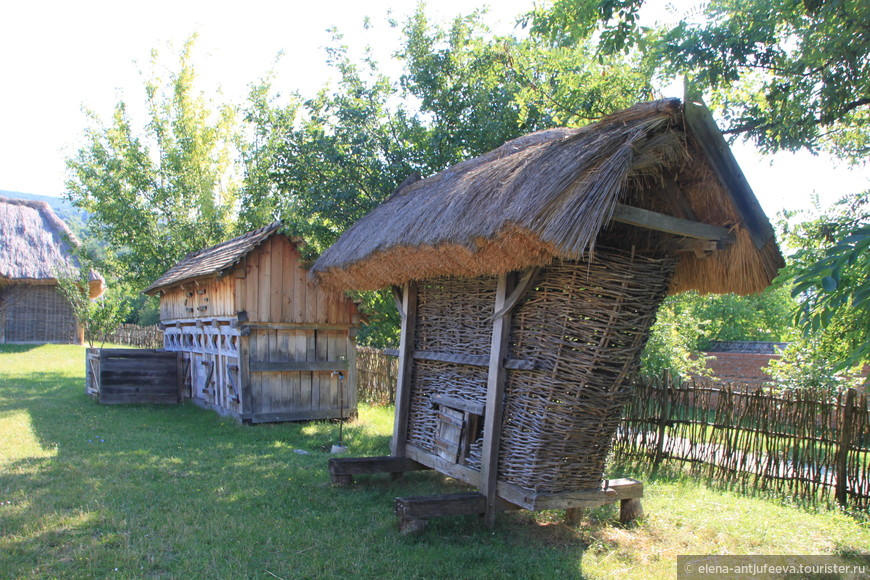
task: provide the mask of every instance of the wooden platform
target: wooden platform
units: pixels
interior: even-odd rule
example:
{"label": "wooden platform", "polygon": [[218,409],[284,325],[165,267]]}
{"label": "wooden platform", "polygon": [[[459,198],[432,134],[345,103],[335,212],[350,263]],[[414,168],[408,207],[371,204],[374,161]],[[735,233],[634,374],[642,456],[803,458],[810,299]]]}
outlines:
{"label": "wooden platform", "polygon": [[[526,508],[531,510],[566,509],[566,523],[577,524],[583,509],[620,501],[620,522],[627,523],[644,516],[640,500],[643,496],[643,482],[628,478],[607,480],[601,489],[554,494],[536,494],[502,482],[498,484],[497,510]],[[426,528],[429,519],[436,517],[477,514],[483,515],[487,513],[486,496],[478,491],[450,494],[404,497],[395,498],[395,511],[399,519],[399,529],[404,533],[418,532]],[[381,456],[356,458],[333,458],[329,460],[329,470],[332,483],[341,486],[351,485],[354,475],[383,473],[398,474],[406,471],[430,469],[430,467],[407,457]]]}

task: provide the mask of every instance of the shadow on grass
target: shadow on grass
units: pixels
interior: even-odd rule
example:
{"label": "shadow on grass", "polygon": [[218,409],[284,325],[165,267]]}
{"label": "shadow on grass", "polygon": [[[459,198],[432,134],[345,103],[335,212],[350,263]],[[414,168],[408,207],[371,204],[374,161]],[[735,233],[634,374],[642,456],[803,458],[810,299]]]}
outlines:
{"label": "shadow on grass", "polygon": [[[39,448],[52,451],[50,457],[22,456],[5,463],[0,473],[1,548],[6,556],[0,566],[1,576],[103,576],[119,572],[128,576],[175,577],[244,577],[269,576],[312,578],[335,576],[479,577],[581,578],[580,566],[585,548],[575,529],[528,512],[504,515],[493,531],[482,526],[476,516],[438,519],[421,536],[400,536],[393,510],[394,497],[465,491],[466,486],[432,472],[411,473],[396,481],[387,476],[365,476],[349,488],[335,488],[329,483],[326,449],[338,439],[338,423],[325,422],[243,426],[195,406],[101,405],[85,395],[83,377],[43,370],[26,375],[0,376],[0,430],[4,416],[25,412]],[[365,423],[347,423],[342,430],[350,456],[387,455],[390,435],[371,431]]]}

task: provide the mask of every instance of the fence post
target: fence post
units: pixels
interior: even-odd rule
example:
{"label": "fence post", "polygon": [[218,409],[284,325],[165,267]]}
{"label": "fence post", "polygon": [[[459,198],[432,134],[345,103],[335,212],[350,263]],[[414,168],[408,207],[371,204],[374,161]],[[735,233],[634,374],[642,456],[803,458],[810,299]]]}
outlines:
{"label": "fence post", "polygon": [[663,374],[661,395],[662,403],[661,415],[659,419],[659,423],[655,454],[653,461],[653,470],[657,469],[664,455],[663,451],[665,434],[666,427],[670,419],[670,395],[671,376],[669,370],[665,370]]}
{"label": "fence post", "polygon": [[852,428],[854,404],[857,393],[854,388],[849,388],[846,392],[845,402],[841,417],[839,438],[836,462],[836,489],[835,487],[836,499],[840,506],[846,507],[848,503],[847,490],[847,463],[848,453],[852,440]]}

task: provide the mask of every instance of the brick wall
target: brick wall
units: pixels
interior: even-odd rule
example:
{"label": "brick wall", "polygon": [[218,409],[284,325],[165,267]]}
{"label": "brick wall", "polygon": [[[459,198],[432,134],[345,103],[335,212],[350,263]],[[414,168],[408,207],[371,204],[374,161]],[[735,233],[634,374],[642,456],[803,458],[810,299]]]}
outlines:
{"label": "brick wall", "polygon": [[736,382],[750,384],[760,384],[769,380],[770,376],[767,372],[767,366],[771,360],[781,358],[780,354],[758,353],[724,352],[705,352],[706,356],[716,357],[708,360],[707,365],[717,379],[728,382]]}

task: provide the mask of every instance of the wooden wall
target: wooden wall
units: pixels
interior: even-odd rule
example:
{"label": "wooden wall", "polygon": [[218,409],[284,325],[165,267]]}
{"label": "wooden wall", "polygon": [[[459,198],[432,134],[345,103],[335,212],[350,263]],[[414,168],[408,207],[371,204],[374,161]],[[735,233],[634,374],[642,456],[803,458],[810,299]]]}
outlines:
{"label": "wooden wall", "polygon": [[161,298],[160,312],[162,321],[185,319],[203,319],[217,317],[233,317],[240,311],[245,311],[250,322],[314,323],[351,325],[358,315],[355,305],[340,293],[327,291],[309,281],[296,247],[284,235],[274,235],[240,262],[233,271],[220,279],[212,278],[192,282],[170,289]]}
{"label": "wooden wall", "polygon": [[221,278],[204,279],[171,289],[161,299],[161,322],[165,326],[164,343],[166,350],[183,352],[185,389],[196,402],[245,421],[258,422],[348,417],[355,414],[357,402],[354,336],[359,316],[355,304],[341,293],[329,292],[309,281],[296,247],[284,235],[276,234],[247,256],[230,272]]}
{"label": "wooden wall", "polygon": [[139,403],[166,404],[175,404],[181,401],[178,377],[179,357],[178,353],[149,349],[88,349],[86,360],[86,393],[98,396],[100,402],[106,404]]}

